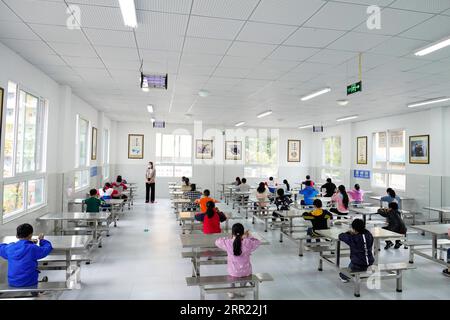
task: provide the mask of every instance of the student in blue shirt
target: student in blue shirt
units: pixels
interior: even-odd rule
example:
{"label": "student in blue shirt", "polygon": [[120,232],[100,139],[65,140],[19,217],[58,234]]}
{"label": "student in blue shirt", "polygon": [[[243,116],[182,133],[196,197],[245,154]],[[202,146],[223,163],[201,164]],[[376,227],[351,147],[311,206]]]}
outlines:
{"label": "student in blue shirt", "polygon": [[305,205],[309,206],[313,205],[314,198],[320,193],[315,189],[312,186],[312,182],[307,180],[304,183],[306,187],[298,192],[305,197],[303,198],[305,199],[301,200],[301,205]]}
{"label": "student in blue shirt", "polygon": [[8,244],[0,244],[0,256],[8,261],[8,282],[10,287],[23,287],[36,286],[38,283],[38,260],[47,256],[53,250],[51,243],[45,239],[43,234],[39,234],[39,240],[32,240],[33,228],[30,224],[22,224],[17,227],[17,237],[19,241]]}
{"label": "student in blue shirt", "polygon": [[392,202],[396,202],[398,205],[398,209],[400,210],[402,209],[401,205],[401,201],[400,197],[397,196],[395,192],[392,188],[389,188],[385,191],[387,192],[387,196],[384,196],[380,198],[381,202],[387,202],[388,204]]}

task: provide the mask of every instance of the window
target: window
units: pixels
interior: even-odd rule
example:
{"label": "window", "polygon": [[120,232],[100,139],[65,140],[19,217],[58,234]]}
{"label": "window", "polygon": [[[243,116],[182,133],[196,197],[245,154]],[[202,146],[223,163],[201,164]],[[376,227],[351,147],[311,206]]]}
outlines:
{"label": "window", "polygon": [[48,101],[23,89],[13,82],[8,82],[8,88],[6,106],[5,131],[4,165],[3,172],[4,181],[3,192],[3,218],[12,219],[15,215],[29,212],[46,204],[45,173],[46,134]]}
{"label": "window", "polygon": [[156,162],[155,166],[157,177],[179,177],[183,176],[190,177],[192,176],[192,135],[182,135],[166,134],[156,133]]}
{"label": "window", "polygon": [[266,178],[270,176],[277,177],[278,175],[278,169],[277,165],[278,161],[278,139],[275,137],[266,137],[262,138],[252,137],[246,137],[245,144],[245,159],[244,176],[252,178]]}
{"label": "window", "polygon": [[103,133],[103,156],[102,154],[103,162],[103,178],[108,180],[110,172],[109,163],[109,153],[110,149],[109,140],[110,140],[109,135],[109,130],[105,129]]}
{"label": "window", "polygon": [[322,139],[322,152],[323,166],[330,167],[341,167],[341,137],[330,137]]}
{"label": "window", "polygon": [[372,186],[383,188],[392,187],[392,188],[404,191],[406,186],[406,177],[404,173],[406,162],[406,154],[405,147],[406,135],[404,130],[400,129],[401,130],[390,130],[382,132],[377,132],[373,134],[373,167],[374,171],[372,181]]}
{"label": "window", "polygon": [[74,186],[76,191],[86,188],[89,184],[89,171],[87,168],[89,165],[89,130],[90,126],[89,121],[86,120],[77,115],[76,122],[76,139],[75,143],[76,147],[76,156],[75,167],[80,170],[75,171],[74,182]]}

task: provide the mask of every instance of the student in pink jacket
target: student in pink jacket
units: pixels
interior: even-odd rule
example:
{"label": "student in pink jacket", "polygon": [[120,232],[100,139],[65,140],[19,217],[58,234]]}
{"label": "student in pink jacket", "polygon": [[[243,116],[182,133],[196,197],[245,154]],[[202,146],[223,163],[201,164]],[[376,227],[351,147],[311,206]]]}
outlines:
{"label": "student in pink jacket", "polygon": [[[232,228],[232,238],[228,237],[218,238],[215,243],[217,247],[227,252],[228,255],[227,260],[227,267],[229,275],[233,277],[245,277],[252,274],[252,266],[250,260],[251,253],[257,249],[260,244],[259,240],[251,236],[248,230],[244,232],[244,226],[240,223],[235,223]],[[229,298],[233,298],[236,296],[232,293],[228,293]],[[240,295],[244,297],[244,294]]]}
{"label": "student in pink jacket", "polygon": [[338,215],[338,219],[340,219],[339,215],[340,216],[349,214],[349,204],[350,200],[345,188],[345,186],[341,185],[338,188],[337,192],[332,196],[332,200],[334,204],[335,202],[337,208],[331,208],[330,211]]}
{"label": "student in pink jacket", "polygon": [[355,203],[362,203],[364,200],[364,191],[362,190],[361,189],[359,184],[355,184],[353,190],[348,191],[348,194]]}

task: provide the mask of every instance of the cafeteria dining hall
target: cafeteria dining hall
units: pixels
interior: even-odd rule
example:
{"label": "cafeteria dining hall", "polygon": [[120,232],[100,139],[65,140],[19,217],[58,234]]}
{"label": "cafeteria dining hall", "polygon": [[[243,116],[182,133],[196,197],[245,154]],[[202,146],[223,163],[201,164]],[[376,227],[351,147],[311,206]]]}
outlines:
{"label": "cafeteria dining hall", "polygon": [[[0,0],[0,194],[0,305],[26,303],[63,307],[64,314],[72,304],[89,302],[99,314],[113,313],[123,303],[140,300],[127,308],[162,309],[168,317],[182,319],[247,317],[272,318],[285,312],[316,309],[333,316],[342,311],[349,316],[390,305],[403,314],[424,308],[445,311],[444,301],[450,297],[450,0]],[[31,316],[36,317],[36,308],[28,308]]]}

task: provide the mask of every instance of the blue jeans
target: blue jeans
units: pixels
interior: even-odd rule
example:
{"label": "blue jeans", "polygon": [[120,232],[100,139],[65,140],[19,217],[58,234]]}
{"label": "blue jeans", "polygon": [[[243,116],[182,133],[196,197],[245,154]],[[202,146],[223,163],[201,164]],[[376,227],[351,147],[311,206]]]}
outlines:
{"label": "blue jeans", "polygon": [[[363,267],[355,265],[350,262],[349,266],[348,267],[352,272],[356,272],[365,271],[369,268],[367,267]],[[343,274],[343,273],[339,273],[340,277],[345,280],[349,280],[350,278]]]}

